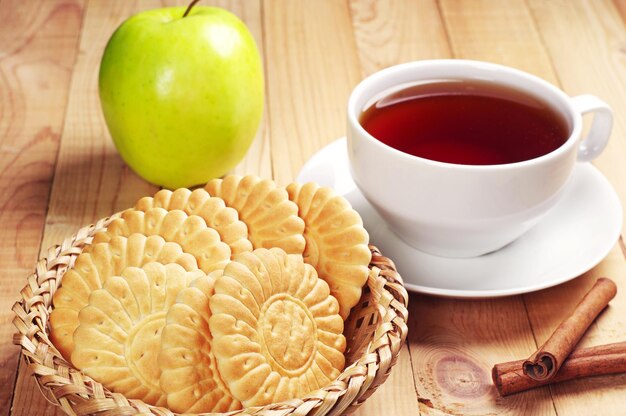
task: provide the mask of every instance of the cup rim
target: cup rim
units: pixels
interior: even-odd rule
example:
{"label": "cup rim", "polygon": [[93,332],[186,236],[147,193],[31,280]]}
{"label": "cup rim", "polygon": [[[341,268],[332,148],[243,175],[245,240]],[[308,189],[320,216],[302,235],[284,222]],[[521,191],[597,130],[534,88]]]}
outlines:
{"label": "cup rim", "polygon": [[[370,142],[393,155],[412,161],[423,163],[436,167],[444,167],[448,169],[455,169],[477,171],[493,171],[544,164],[570,151],[572,147],[576,145],[582,129],[582,115],[574,109],[570,97],[555,85],[537,76],[516,68],[485,61],[458,59],[433,59],[413,61],[391,66],[376,72],[361,80],[352,91],[348,100],[347,111],[349,127]],[[477,68],[487,71],[503,71],[518,79],[535,84],[547,91],[564,104],[565,114],[571,115],[572,123],[570,134],[562,145],[550,152],[532,159],[502,164],[481,165],[459,164],[433,160],[403,152],[382,142],[367,132],[358,120],[358,116],[363,109],[357,107],[356,101],[361,98],[364,89],[370,84],[392,76],[399,71],[405,71],[429,66],[436,67],[470,67]],[[370,100],[373,97],[365,97]],[[562,112],[562,108],[557,111]]]}

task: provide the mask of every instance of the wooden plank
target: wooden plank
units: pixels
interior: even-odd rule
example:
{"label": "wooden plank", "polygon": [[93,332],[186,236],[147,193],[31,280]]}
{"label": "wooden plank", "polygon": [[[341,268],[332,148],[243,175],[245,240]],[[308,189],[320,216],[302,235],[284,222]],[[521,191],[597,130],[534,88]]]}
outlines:
{"label": "wooden plank", "polygon": [[[350,91],[360,78],[360,72],[357,52],[352,34],[349,10],[345,3],[334,1],[315,2],[297,1],[269,1],[264,3],[264,23],[269,107],[268,111],[274,176],[279,183],[287,183],[292,180],[304,162],[316,151],[330,141],[345,134],[345,107]],[[408,353],[404,350],[389,379],[355,414],[362,415],[380,415],[383,411],[391,414],[408,415],[418,414]]]}
{"label": "wooden plank", "polygon": [[[44,248],[61,241],[72,234],[83,225],[91,223],[100,218],[131,206],[139,197],[153,193],[157,188],[145,182],[131,171],[123,162],[115,150],[102,116],[97,91],[97,76],[100,59],[107,41],[117,26],[126,18],[140,10],[178,4],[184,4],[188,2],[136,1],[119,0],[107,2],[92,1],[87,4],[80,44],[80,55],[75,68],[70,89],[70,99],[54,181],[43,241]],[[14,402],[14,415],[49,414],[54,412],[24,370],[19,372]],[[251,26],[257,28],[255,35],[259,36],[260,18],[258,2],[220,2],[233,8]],[[250,164],[260,171],[268,162],[257,156]]]}
{"label": "wooden plank", "polygon": [[548,55],[535,28],[531,14],[523,1],[517,0],[503,2],[496,0],[441,0],[440,5],[445,22],[453,53],[455,58],[474,59],[493,62],[508,65],[537,75],[551,82],[556,82],[556,78]]}
{"label": "wooden plank", "polygon": [[[562,88],[570,95],[585,93],[595,94],[608,102],[614,109],[614,129],[608,147],[594,163],[606,175],[617,191],[623,204],[626,199],[626,182],[624,178],[626,163],[626,104],[621,93],[626,87],[626,62],[623,58],[626,38],[626,20],[622,19],[617,4],[624,11],[624,3],[607,1],[587,2],[583,1],[569,2],[567,7],[531,0],[529,4],[539,30],[553,61]],[[618,294],[580,343],[585,346],[602,344],[626,339],[626,265],[623,251],[617,246],[600,265],[579,279],[564,286],[568,293],[567,297],[562,296],[558,288],[542,292],[528,302],[531,322],[548,321],[547,327],[553,327],[572,308],[599,276],[610,276],[618,285]],[[553,387],[552,391],[557,413],[575,415],[592,414],[615,415],[623,414],[626,385],[626,375],[620,375],[571,382]],[[549,336],[548,330],[538,326],[535,332],[540,343]],[[564,39],[571,47],[564,48]],[[581,390],[589,393],[580,394]]]}
{"label": "wooden plank", "polygon": [[148,184],[135,175],[123,162],[116,151],[108,133],[100,108],[97,79],[100,60],[107,41],[114,30],[124,19],[139,9],[135,2],[121,1],[104,3],[90,0],[87,5],[81,37],[80,55],[75,67],[70,93],[70,99],[52,191],[43,244],[44,248],[60,242],[82,226],[132,205],[140,196],[153,192],[156,188]]}
{"label": "wooden plank", "polygon": [[[597,95],[607,102],[614,110],[614,122],[612,135],[607,147],[600,157],[594,162],[610,180],[620,197],[621,201],[626,201],[626,176],[623,171],[626,163],[626,117],[623,91],[626,91],[626,46],[626,21],[621,18],[618,10],[611,1],[575,2],[569,7],[559,7],[548,2],[529,1],[535,19],[551,55],[563,89],[570,95],[589,93]],[[621,230],[626,234],[626,222]],[[570,47],[563,47],[564,39]]]}
{"label": "wooden plank", "polygon": [[361,66],[364,74],[368,75],[385,67],[409,61],[427,59],[448,58],[451,54],[446,36],[445,28],[442,24],[436,0],[424,0],[408,2],[365,0],[354,0],[350,2],[352,19],[355,29],[355,37],[358,49]]}
{"label": "wooden plank", "polygon": [[324,145],[335,139],[345,135],[345,107],[352,87],[359,81],[361,74],[353,36],[349,30],[351,24],[348,4],[344,1],[333,1],[279,0],[264,2],[265,46],[269,107],[267,112],[270,130],[273,173],[276,180],[283,185],[292,181],[305,161]]}
{"label": "wooden plank", "polygon": [[[555,52],[568,50],[579,57],[585,56],[578,63],[568,63],[569,69],[580,76],[585,67],[588,57],[582,54],[577,42],[572,42],[576,47],[563,47],[563,39],[585,35],[580,22],[572,22],[567,13],[561,15],[559,11],[577,9],[577,13],[585,13],[582,7],[559,7],[553,3],[554,16],[546,17],[545,10],[530,12],[525,3],[519,2],[490,2],[471,2],[471,10],[459,6],[459,2],[442,2],[442,10],[454,18],[446,20],[456,56],[490,60],[527,70],[555,83],[564,78],[560,66],[555,73],[552,62],[559,65],[564,64],[562,57]],[[615,250],[609,258],[586,276],[571,283],[544,292],[523,296],[537,343],[542,343],[583,295],[590,284],[591,276],[601,273],[624,276],[623,261],[611,261],[615,257],[620,258],[619,250]],[[616,411],[615,402],[611,403],[610,398],[605,402],[603,393],[599,401],[594,393],[583,393],[587,390],[575,389],[579,402],[572,406],[564,405],[560,389],[572,387],[558,387],[546,388],[513,396],[506,400],[531,401],[528,395],[552,393],[556,413],[569,414],[578,411],[582,414],[604,414]],[[559,20],[570,23],[568,37],[563,37],[567,31],[562,30],[552,37],[553,48],[548,37],[549,28]],[[589,339],[601,338],[595,326],[589,334]],[[530,350],[523,354],[511,354],[507,359],[519,358],[529,355]],[[540,23],[541,34],[533,23],[545,19],[545,28]],[[480,17],[464,20],[463,16],[473,12]],[[479,51],[481,43],[488,46],[483,52]],[[546,315],[553,318],[546,319]]]}
{"label": "wooden plank", "polygon": [[[118,1],[105,4],[101,2],[87,2],[79,48],[79,56],[75,66],[69,93],[69,103],[54,178],[42,245],[42,251],[53,244],[57,244],[83,226],[128,206],[143,193],[153,190],[139,179],[124,165],[113,146],[102,117],[97,90],[97,75],[102,52],[110,35],[123,19],[135,10],[134,2]],[[63,415],[61,411],[47,402],[21,363],[14,398],[12,415],[47,414]]]}
{"label": "wooden plank", "polygon": [[11,334],[15,332],[11,307],[16,300],[28,274],[32,273],[39,252],[44,220],[67,99],[67,91],[76,54],[83,6],[82,0],[24,2],[11,0],[4,0],[0,5],[0,236],[0,253],[2,260],[0,273],[0,370],[0,415],[9,414],[18,361],[19,349],[11,344]]}
{"label": "wooden plank", "polygon": [[[446,36],[435,1],[429,0],[414,2],[373,1],[367,0],[351,0],[350,5],[351,16],[361,69],[364,75],[368,75],[385,67],[412,60],[442,58],[448,57],[450,53]],[[418,354],[413,358],[417,361],[412,364],[411,354],[404,349],[388,380],[372,398],[359,410],[365,414],[377,415],[387,413],[402,415],[420,414],[420,408],[425,401],[416,402],[423,393],[429,394],[421,390],[422,386],[415,382],[413,372],[415,367],[423,365],[422,357]],[[409,316],[409,327],[412,332],[422,324],[412,312]],[[419,301],[412,295],[411,300],[413,306]],[[389,407],[392,403],[396,408],[392,411]],[[389,400],[390,397],[398,397],[398,400]],[[418,345],[421,340],[415,339]]]}

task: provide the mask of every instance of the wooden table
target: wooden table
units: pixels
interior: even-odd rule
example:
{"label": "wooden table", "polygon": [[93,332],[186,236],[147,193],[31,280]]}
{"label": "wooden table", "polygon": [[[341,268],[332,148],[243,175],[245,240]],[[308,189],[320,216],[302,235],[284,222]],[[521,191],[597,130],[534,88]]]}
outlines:
{"label": "wooden table", "polygon": [[[254,33],[265,60],[267,90],[265,120],[253,146],[236,173],[255,173],[287,184],[316,150],[345,133],[345,104],[352,87],[363,77],[386,66],[411,60],[454,57],[493,61],[530,71],[558,85],[571,95],[588,92],[604,98],[616,110],[614,131],[608,148],[595,163],[608,178],[626,204],[626,0],[464,0],[365,1],[235,0],[214,2],[238,14]],[[124,165],[114,148],[103,120],[97,94],[97,70],[106,41],[123,19],[139,10],[186,2],[110,0],[0,0],[0,415],[56,414],[55,407],[46,401],[19,360],[19,349],[12,345],[12,305],[43,250],[75,232],[81,226],[131,205],[138,198],[156,191]],[[447,300],[414,294],[410,298],[410,336],[387,383],[359,411],[359,415],[479,415],[508,414],[531,415],[626,415],[626,375],[580,380],[498,399],[490,381],[490,368],[494,363],[528,356],[544,341],[599,276],[611,276],[621,291],[581,342],[590,345],[626,340],[626,267],[623,237],[605,260],[591,271],[566,284],[536,293],[494,300]]]}

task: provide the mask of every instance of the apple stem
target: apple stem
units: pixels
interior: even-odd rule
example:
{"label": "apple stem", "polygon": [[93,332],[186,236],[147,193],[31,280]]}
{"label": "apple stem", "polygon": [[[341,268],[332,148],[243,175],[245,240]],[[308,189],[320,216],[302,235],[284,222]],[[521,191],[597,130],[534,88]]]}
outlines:
{"label": "apple stem", "polygon": [[185,11],[182,17],[184,17],[183,18],[187,16],[191,10],[200,0],[193,0],[189,5]]}

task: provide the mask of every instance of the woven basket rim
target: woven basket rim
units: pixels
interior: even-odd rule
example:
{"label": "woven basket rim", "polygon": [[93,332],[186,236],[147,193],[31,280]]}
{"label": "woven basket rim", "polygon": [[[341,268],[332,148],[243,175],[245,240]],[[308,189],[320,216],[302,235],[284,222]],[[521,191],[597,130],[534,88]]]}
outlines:
{"label": "woven basket rim", "polygon": [[[45,254],[36,264],[35,271],[27,279],[27,283],[20,292],[21,298],[12,308],[15,315],[13,322],[18,331],[14,336],[14,343],[21,346],[21,354],[46,399],[62,408],[67,414],[75,415],[107,413],[116,414],[114,410],[119,408],[120,414],[178,415],[168,409],[145,404],[141,400],[129,399],[118,393],[112,393],[98,382],[85,375],[64,358],[49,339],[48,321],[53,295],[66,271],[73,266],[75,258],[82,252],[82,247],[90,244],[95,233],[107,227],[109,223],[120,216],[119,212],[80,229],[76,234],[65,239],[62,244],[50,247]],[[335,381],[304,397],[258,407],[248,408],[221,414],[225,415],[246,414],[262,414],[280,410],[285,414],[296,414],[336,415],[351,412],[361,405],[386,379],[399,354],[408,332],[408,294],[392,260],[386,257],[374,246],[370,245],[372,259],[369,267],[371,271],[367,284],[376,302],[379,318],[371,340],[360,358],[345,368]],[[101,406],[91,404],[96,399]]]}

